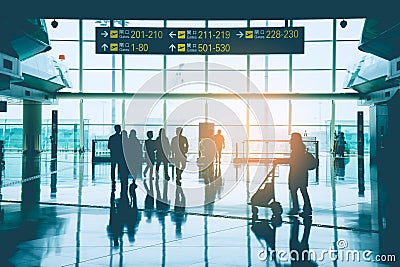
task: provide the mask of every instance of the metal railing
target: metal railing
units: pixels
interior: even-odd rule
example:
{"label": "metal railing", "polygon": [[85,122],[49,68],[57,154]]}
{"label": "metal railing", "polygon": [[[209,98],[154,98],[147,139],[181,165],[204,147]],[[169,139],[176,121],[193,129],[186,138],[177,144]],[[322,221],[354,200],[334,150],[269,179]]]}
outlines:
{"label": "metal railing", "polygon": [[[241,145],[242,149],[239,152],[239,145],[240,144],[236,143],[235,150],[235,156],[233,159],[233,163],[237,164],[252,163],[260,163],[267,164],[271,163],[276,158],[284,158],[290,156],[290,145],[289,140],[243,140]],[[319,141],[314,137],[303,137],[303,143],[305,144],[307,151],[314,155],[315,158],[319,160]],[[316,172],[317,178],[319,173],[319,167],[317,167]]]}

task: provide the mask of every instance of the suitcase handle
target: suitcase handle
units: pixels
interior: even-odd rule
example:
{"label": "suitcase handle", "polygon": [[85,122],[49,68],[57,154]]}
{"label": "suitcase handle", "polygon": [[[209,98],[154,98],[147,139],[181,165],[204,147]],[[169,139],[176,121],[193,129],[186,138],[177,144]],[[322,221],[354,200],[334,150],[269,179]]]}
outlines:
{"label": "suitcase handle", "polygon": [[272,169],[268,172],[266,176],[260,185],[258,186],[257,191],[268,181],[269,177],[271,177],[271,183],[274,183],[275,176],[275,172],[276,164],[273,164],[273,165]]}

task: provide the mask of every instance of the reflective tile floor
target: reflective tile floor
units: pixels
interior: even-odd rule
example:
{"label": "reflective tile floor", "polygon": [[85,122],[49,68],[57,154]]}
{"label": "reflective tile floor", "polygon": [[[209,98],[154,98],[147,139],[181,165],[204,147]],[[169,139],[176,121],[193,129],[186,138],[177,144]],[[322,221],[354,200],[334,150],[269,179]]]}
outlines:
{"label": "reflective tile floor", "polygon": [[47,153],[31,161],[23,158],[21,154],[7,153],[6,158],[6,168],[2,173],[1,201],[2,219],[0,225],[0,266],[391,266],[396,266],[390,254],[380,254],[376,196],[371,188],[367,163],[364,174],[365,190],[360,193],[357,158],[332,159],[329,154],[321,156],[318,173],[314,170],[309,172],[309,191],[313,207],[313,216],[307,218],[288,216],[290,201],[287,186],[288,167],[280,165],[276,170],[275,196],[284,208],[281,216],[273,216],[271,209],[259,207],[258,218],[253,217],[252,207],[247,203],[271,167],[256,164],[235,166],[227,159],[208,172],[190,161],[183,175],[182,186],[176,186],[174,179],[167,182],[162,177],[153,180],[142,177],[137,179],[136,200],[122,191],[119,181],[114,193],[110,181],[110,164],[92,164],[87,154],[64,153],[58,156],[57,171],[51,172],[51,161]]}

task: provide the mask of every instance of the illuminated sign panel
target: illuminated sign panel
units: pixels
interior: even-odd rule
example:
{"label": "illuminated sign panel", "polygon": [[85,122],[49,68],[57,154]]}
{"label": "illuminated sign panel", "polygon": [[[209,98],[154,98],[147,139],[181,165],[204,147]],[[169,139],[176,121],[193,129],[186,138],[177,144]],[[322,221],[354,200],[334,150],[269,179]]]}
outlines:
{"label": "illuminated sign panel", "polygon": [[304,27],[285,27],[241,28],[149,28],[123,27],[115,28],[105,27],[96,27],[96,54],[142,54],[209,55],[236,54],[304,54]]}

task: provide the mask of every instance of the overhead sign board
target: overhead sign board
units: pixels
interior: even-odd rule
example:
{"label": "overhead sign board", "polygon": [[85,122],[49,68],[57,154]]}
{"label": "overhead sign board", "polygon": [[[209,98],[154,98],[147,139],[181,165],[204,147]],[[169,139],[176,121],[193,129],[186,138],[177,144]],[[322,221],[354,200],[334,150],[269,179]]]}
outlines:
{"label": "overhead sign board", "polygon": [[96,27],[96,54],[138,54],[201,55],[244,54],[300,54],[304,53],[304,27],[281,27],[235,28],[147,28],[125,27]]}

